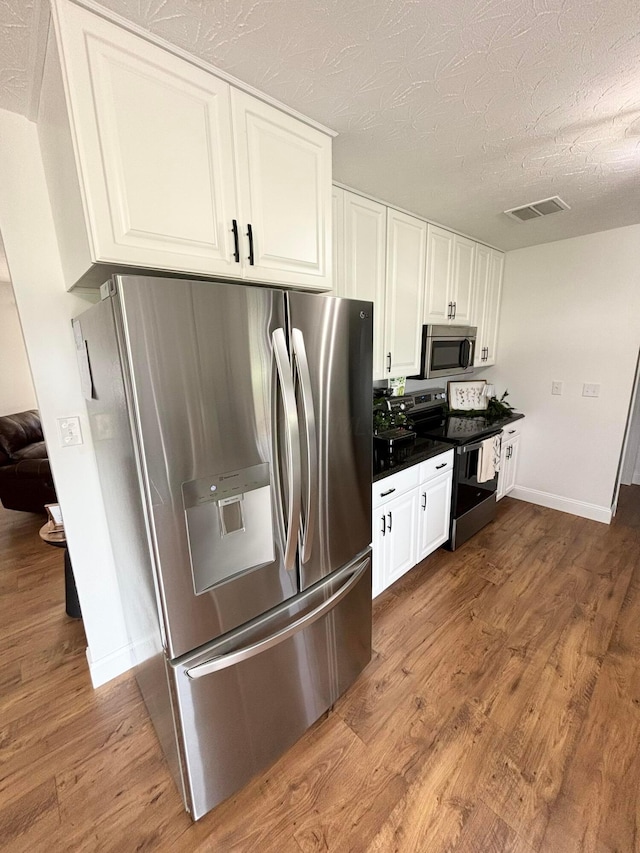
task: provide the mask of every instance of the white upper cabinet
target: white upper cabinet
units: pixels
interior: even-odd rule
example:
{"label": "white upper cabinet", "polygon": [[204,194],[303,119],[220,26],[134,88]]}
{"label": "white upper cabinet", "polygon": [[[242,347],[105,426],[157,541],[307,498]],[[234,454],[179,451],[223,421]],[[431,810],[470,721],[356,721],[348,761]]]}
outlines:
{"label": "white upper cabinet", "polygon": [[475,304],[473,314],[473,322],[478,328],[474,363],[476,367],[495,365],[504,263],[504,254],[488,247],[478,244],[476,248],[475,283]]}
{"label": "white upper cabinet", "polygon": [[277,282],[308,287],[331,286],[331,140],[325,134],[232,87],[231,92],[234,138],[239,188],[239,219],[241,223],[241,258],[247,278],[268,282]]}
{"label": "white upper cabinet", "polygon": [[385,266],[386,248],[386,230],[387,208],[376,202],[346,191],[345,195],[344,214],[345,253],[344,264],[344,286],[339,295],[351,298],[373,301],[374,305],[373,362],[373,379],[382,378],[384,367],[384,325],[386,274]]}
{"label": "white upper cabinet", "polygon": [[342,189],[333,185],[332,190],[332,278],[333,292],[329,295],[344,296],[345,278],[344,268],[345,260],[344,210],[346,192]]}
{"label": "white upper cabinet", "polygon": [[418,373],[420,368],[424,298],[425,263],[427,235],[427,222],[389,208],[387,212],[387,227],[386,290],[384,320],[384,377],[409,376]]}
{"label": "white upper cabinet", "polygon": [[330,287],[330,246],[331,137],[239,91],[207,71],[67,0],[52,2],[55,36],[49,37],[38,127],[67,285],[100,283],[108,272],[93,266],[142,267],[200,275],[243,278],[321,288]]}
{"label": "white upper cabinet", "polygon": [[450,321],[452,312],[451,285],[453,274],[453,247],[454,233],[430,224],[428,230],[426,296],[425,323],[440,324],[445,324]]}
{"label": "white upper cabinet", "polygon": [[473,302],[474,259],[476,245],[473,241],[442,228],[429,224],[428,231],[425,324],[444,324],[468,325],[471,319]]}

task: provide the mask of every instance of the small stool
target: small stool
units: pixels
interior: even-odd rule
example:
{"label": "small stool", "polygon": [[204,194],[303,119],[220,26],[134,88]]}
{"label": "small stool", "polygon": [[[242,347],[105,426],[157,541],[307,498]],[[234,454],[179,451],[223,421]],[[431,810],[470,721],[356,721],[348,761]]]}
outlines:
{"label": "small stool", "polygon": [[76,586],[69,555],[64,531],[54,531],[50,528],[52,523],[48,522],[40,529],[39,534],[42,540],[50,545],[64,548],[65,590],[65,611],[70,618],[79,619],[82,615]]}

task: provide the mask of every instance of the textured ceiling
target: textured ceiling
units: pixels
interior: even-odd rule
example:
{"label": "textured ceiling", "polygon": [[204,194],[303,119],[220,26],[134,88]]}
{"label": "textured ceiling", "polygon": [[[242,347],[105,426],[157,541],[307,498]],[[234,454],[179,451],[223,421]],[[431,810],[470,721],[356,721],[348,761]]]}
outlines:
{"label": "textured ceiling", "polygon": [[[238,0],[100,0],[101,4],[339,132],[334,144],[334,176],[337,180],[506,250],[640,222],[640,4],[635,0]],[[40,0],[0,0],[0,107],[28,114],[34,50],[33,21]],[[502,210],[559,194],[573,209],[521,225],[506,218]]]}

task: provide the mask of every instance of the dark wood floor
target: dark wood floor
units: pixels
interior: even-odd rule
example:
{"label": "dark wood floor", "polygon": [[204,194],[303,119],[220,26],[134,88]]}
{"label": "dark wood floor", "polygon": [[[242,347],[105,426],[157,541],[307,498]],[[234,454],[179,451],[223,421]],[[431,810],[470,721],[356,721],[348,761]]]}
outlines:
{"label": "dark wood floor", "polygon": [[195,825],[183,811],[134,682],[128,674],[93,692],[88,675],[82,625],[64,616],[62,553],[38,540],[39,517],[0,510],[0,849],[11,851],[294,851],[420,851],[424,853],[533,853],[633,853],[640,850],[640,487],[623,488],[620,513],[611,527],[508,499],[501,502],[498,519],[453,555],[440,550],[378,599],[374,608],[374,658],[365,673],[336,707],[272,768]]}

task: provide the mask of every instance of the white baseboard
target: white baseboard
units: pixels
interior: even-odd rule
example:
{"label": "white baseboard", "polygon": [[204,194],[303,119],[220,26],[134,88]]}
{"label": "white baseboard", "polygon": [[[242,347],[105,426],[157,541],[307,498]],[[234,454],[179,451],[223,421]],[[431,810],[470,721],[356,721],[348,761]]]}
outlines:
{"label": "white baseboard", "polygon": [[607,524],[611,524],[612,516],[611,507],[604,507],[520,486],[516,486],[508,495],[513,498],[575,515]]}
{"label": "white baseboard", "polygon": [[135,659],[133,647],[128,645],[105,657],[98,660],[92,660],[89,648],[86,651],[93,688],[96,688],[102,685],[125,672],[131,669],[135,666]]}

